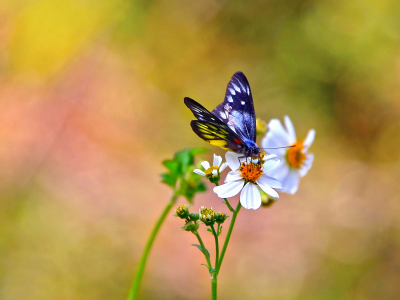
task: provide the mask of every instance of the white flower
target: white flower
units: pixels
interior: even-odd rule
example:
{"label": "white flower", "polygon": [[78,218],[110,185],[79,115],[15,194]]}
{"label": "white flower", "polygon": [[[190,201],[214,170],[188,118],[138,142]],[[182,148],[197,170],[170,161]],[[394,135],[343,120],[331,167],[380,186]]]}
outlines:
{"label": "white flower", "polygon": [[311,129],[304,140],[296,139],[296,134],[292,123],[288,116],[285,116],[284,119],[286,130],[278,119],[273,119],[269,122],[268,127],[269,131],[262,140],[262,148],[274,148],[295,145],[295,147],[276,149],[268,149],[267,151],[272,154],[276,154],[281,160],[280,165],[272,172],[272,176],[276,177],[283,185],[283,191],[288,193],[293,194],[297,191],[300,177],[305,176],[312,165],[315,156],[307,151],[313,142],[315,137],[315,130]]}
{"label": "white flower", "polygon": [[249,159],[245,162],[239,162],[239,155],[230,151],[226,155],[226,159],[230,168],[233,170],[227,174],[224,185],[214,187],[213,191],[221,198],[229,198],[235,196],[241,191],[240,200],[241,205],[247,209],[258,209],[261,205],[262,202],[260,192],[257,187],[258,186],[267,194],[275,198],[279,198],[278,193],[273,188],[281,190],[282,186],[278,180],[268,175],[270,171],[277,167],[279,163],[279,160],[276,155],[270,155],[253,160]]}
{"label": "white flower", "polygon": [[206,176],[207,178],[212,177],[218,177],[221,172],[227,167],[228,163],[226,162],[222,164],[222,157],[214,154],[213,166],[210,166],[210,163],[204,160],[201,164],[205,171],[203,171],[199,169],[195,169],[193,172],[197,174],[202,176]]}

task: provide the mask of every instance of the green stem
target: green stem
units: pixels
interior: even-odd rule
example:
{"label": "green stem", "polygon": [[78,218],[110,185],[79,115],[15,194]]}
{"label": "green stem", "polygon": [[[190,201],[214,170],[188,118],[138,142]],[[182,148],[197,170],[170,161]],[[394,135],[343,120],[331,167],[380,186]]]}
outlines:
{"label": "green stem", "polygon": [[213,274],[213,277],[211,282],[212,284],[212,300],[217,300],[217,275],[215,274]]}
{"label": "green stem", "polygon": [[198,232],[196,231],[192,233],[195,234],[198,239],[199,242],[203,250],[203,253],[207,261],[208,267],[209,269],[213,267],[212,266],[211,263],[210,258],[207,254],[207,252],[204,244]]}
{"label": "green stem", "polygon": [[214,225],[211,225],[212,232],[215,238],[216,251],[215,266],[215,270],[212,274],[212,299],[215,300],[217,299],[217,282],[218,276],[217,272],[219,257],[219,248],[218,235],[215,230]]}
{"label": "green stem", "polygon": [[[235,211],[226,198],[224,198],[225,202],[225,203],[228,207],[228,209],[232,212],[234,212]],[[219,187],[219,183],[218,182],[215,183],[217,187],[218,185]]]}
{"label": "green stem", "polygon": [[218,275],[227,247],[229,243],[232,232],[236,219],[237,216],[241,208],[240,200],[239,202],[236,209],[233,213],[231,222],[227,233],[223,247],[221,253],[218,264],[216,266],[216,271],[217,275]]}
{"label": "green stem", "polygon": [[219,260],[219,248],[218,235],[215,230],[214,227],[214,225],[211,225],[212,232],[215,238],[216,251],[215,266],[217,268]]}
{"label": "green stem", "polygon": [[144,272],[147,259],[153,243],[158,232],[162,224],[172,207],[175,203],[178,197],[174,191],[170,199],[160,217],[157,221],[151,233],[144,250],[137,269],[134,280],[132,284],[130,292],[127,300],[134,300],[136,297],[140,287],[141,282]]}

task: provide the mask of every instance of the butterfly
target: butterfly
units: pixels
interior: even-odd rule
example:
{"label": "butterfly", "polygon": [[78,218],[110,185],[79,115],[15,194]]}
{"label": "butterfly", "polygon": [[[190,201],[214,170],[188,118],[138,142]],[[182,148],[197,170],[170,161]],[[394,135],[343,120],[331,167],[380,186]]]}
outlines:
{"label": "butterfly", "polygon": [[250,86],[246,77],[242,72],[236,72],[228,83],[224,101],[220,104],[211,112],[194,100],[188,97],[184,97],[184,103],[192,112],[197,119],[191,121],[191,126],[193,130],[199,137],[213,145],[241,154],[245,157],[260,157],[260,150],[256,143],[256,120],[254,106]]}

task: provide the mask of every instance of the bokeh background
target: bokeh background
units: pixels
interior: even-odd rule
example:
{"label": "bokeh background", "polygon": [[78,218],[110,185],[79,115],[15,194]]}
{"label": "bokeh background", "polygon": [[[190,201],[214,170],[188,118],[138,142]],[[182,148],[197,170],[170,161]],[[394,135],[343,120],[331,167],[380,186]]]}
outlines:
{"label": "bokeh background", "polygon": [[[265,120],[290,116],[300,138],[311,128],[316,129],[316,139],[311,149],[315,156],[314,166],[302,181],[297,195],[283,195],[273,207],[240,213],[219,278],[219,299],[348,299],[363,300],[400,298],[400,2],[396,0],[271,0],[267,1],[93,0],[0,0],[0,300],[125,299],[147,237],[169,197],[170,190],[160,182],[161,162],[182,148],[205,146],[211,150],[202,157],[209,160],[214,152],[224,156],[224,151],[210,147],[192,132],[189,125],[192,115],[183,103],[183,96],[191,96],[210,110],[223,100],[226,85],[233,73],[240,70],[246,74],[252,88],[257,116]],[[194,235],[181,231],[182,221],[173,217],[171,213],[161,230],[150,256],[139,299],[209,299],[210,280],[200,252],[190,245],[196,242]],[[195,199],[193,211],[204,205],[227,210],[210,190]],[[203,231],[205,241],[211,249],[212,236]],[[180,198],[176,206],[186,202]]]}

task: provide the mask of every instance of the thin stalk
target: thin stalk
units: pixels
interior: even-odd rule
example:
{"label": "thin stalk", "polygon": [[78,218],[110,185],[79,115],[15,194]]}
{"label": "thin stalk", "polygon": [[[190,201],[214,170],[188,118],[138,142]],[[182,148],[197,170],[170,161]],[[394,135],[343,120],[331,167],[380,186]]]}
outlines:
{"label": "thin stalk", "polygon": [[216,251],[215,266],[217,268],[219,260],[219,246],[218,235],[214,228],[214,225],[211,225],[212,232],[215,238]]}
{"label": "thin stalk", "polygon": [[211,282],[212,284],[212,300],[217,300],[217,276],[218,275],[214,274]]}
{"label": "thin stalk", "polygon": [[128,298],[128,300],[134,300],[138,293],[145,268],[148,256],[156,236],[161,226],[172,207],[175,203],[178,197],[174,191],[171,197],[158,220],[157,221],[151,233],[147,242],[141,258],[131,288]]}
{"label": "thin stalk", "polygon": [[215,266],[215,270],[212,274],[212,299],[215,300],[217,299],[217,285],[218,275],[217,271],[219,259],[219,248],[218,235],[216,231],[215,230],[214,225],[211,225],[212,232],[215,238],[216,251]]}
{"label": "thin stalk", "polygon": [[[234,212],[235,211],[226,198],[224,198],[225,202],[225,203],[228,207],[228,209],[232,212]],[[218,182],[215,183],[217,187],[218,185],[219,187],[219,183]]]}
{"label": "thin stalk", "polygon": [[227,247],[229,243],[232,232],[236,219],[237,216],[241,208],[240,200],[239,202],[236,209],[233,213],[231,222],[226,236],[225,240],[220,256],[218,264],[216,266],[216,274],[218,275]]}
{"label": "thin stalk", "polygon": [[209,269],[213,267],[212,266],[211,263],[210,258],[207,254],[205,246],[198,232],[196,231],[192,233],[195,234],[198,239],[199,242],[203,250],[203,253],[207,261],[208,267]]}

